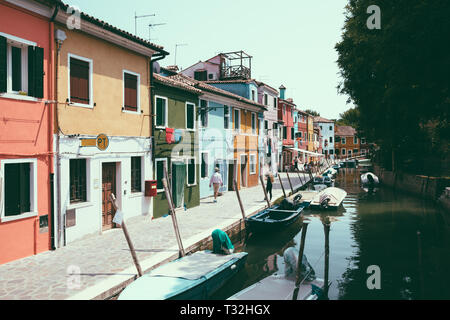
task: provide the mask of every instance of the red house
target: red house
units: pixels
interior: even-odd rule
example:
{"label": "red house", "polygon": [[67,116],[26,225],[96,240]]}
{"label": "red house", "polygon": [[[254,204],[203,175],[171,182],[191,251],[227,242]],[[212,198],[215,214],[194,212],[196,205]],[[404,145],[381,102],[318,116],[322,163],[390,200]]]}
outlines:
{"label": "red house", "polygon": [[283,155],[282,167],[283,171],[289,170],[292,165],[297,153],[292,150],[295,146],[295,139],[294,116],[294,110],[296,109],[296,105],[294,104],[292,99],[285,99],[285,93],[286,89],[283,85],[280,88],[280,98],[278,104],[278,119],[282,126],[282,133]]}
{"label": "red house", "polygon": [[53,25],[50,21],[54,11],[50,1],[17,0],[17,1],[0,1],[0,169],[0,265],[5,263],[49,250],[51,246],[51,224],[52,208],[51,185],[53,170],[52,140],[53,134],[52,122],[53,118],[53,62]]}

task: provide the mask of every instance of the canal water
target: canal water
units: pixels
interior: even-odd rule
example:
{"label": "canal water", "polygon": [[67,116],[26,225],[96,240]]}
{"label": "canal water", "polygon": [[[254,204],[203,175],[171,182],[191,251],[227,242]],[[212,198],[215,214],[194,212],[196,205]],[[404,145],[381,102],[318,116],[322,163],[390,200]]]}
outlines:
{"label": "canal water", "polygon": [[[318,278],[324,279],[325,261],[324,257],[325,245],[323,221],[327,219],[331,220],[329,278],[331,282],[328,298],[332,300],[373,300],[382,299],[393,300],[438,299],[450,299],[450,213],[431,203],[385,187],[369,193],[360,187],[360,169],[341,169],[336,181],[336,186],[347,191],[348,195],[343,204],[343,208],[337,211],[324,214],[306,210],[304,218],[310,221],[306,236],[305,253]],[[223,300],[267,277],[277,272],[284,272],[283,252],[290,247],[295,247],[298,253],[302,226],[300,221],[287,229],[275,234],[251,235],[236,246],[239,251],[249,252],[246,266],[214,296],[213,300]],[[370,266],[379,266],[381,289],[369,290],[367,283],[373,272],[367,273]]]}

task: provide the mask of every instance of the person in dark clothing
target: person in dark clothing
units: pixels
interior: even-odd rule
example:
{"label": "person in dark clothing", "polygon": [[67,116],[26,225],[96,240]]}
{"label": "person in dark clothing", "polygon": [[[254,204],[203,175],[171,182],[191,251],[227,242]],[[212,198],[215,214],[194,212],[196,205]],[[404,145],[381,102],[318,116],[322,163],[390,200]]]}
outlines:
{"label": "person in dark clothing", "polygon": [[267,186],[266,188],[267,192],[270,196],[270,200],[272,200],[273,195],[272,194],[274,179],[274,177],[272,173],[270,173],[266,175],[267,181]]}

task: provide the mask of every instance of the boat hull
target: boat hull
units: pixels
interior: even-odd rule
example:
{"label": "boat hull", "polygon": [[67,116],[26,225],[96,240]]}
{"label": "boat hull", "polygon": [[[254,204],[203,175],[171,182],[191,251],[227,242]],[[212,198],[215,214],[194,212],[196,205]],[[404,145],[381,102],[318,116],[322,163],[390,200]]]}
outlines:
{"label": "boat hull", "polygon": [[[246,219],[247,225],[250,230],[255,232],[270,231],[278,231],[282,229],[286,228],[298,221],[301,217],[304,209],[306,205],[302,205],[295,211],[285,211],[278,209],[281,207],[277,206],[263,211],[250,218]],[[277,220],[277,215],[278,213],[281,219]]]}
{"label": "boat hull", "polygon": [[[184,278],[182,277],[158,275],[158,271],[166,266],[160,267],[138,279],[123,291],[118,300],[206,300],[218,290],[231,278],[244,267],[248,254],[244,253],[230,255],[230,259],[216,268],[195,279]],[[212,259],[219,256],[208,251],[201,253],[210,254]],[[184,258],[173,261],[167,265],[180,263]]]}

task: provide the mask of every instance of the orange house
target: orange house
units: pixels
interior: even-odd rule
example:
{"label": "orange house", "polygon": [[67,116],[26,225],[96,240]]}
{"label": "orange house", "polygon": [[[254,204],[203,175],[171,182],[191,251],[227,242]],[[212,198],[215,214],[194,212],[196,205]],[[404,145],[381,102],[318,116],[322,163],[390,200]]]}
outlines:
{"label": "orange house", "polygon": [[360,156],[361,142],[357,135],[357,133],[355,129],[349,126],[337,126],[335,136],[336,134],[335,145],[336,151],[336,155],[342,158],[350,158],[354,156]]}
{"label": "orange house", "polygon": [[53,105],[53,63],[52,59],[53,43],[53,24],[51,20],[54,10],[51,6],[33,1],[0,1],[0,111],[0,236],[0,264],[6,263],[50,250],[52,246],[52,216],[51,193],[53,178],[52,131]]}
{"label": "orange house", "polygon": [[259,165],[258,134],[259,136],[258,117],[259,113],[264,112],[265,107],[254,102],[246,102],[243,100],[235,105],[233,108],[233,114],[234,146],[234,155],[237,171],[237,182],[239,189],[249,187],[253,187],[258,185],[260,178]]}

